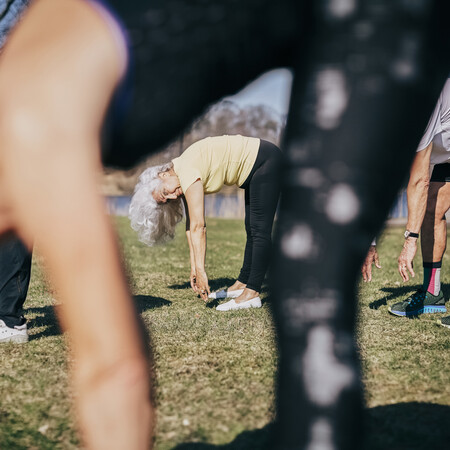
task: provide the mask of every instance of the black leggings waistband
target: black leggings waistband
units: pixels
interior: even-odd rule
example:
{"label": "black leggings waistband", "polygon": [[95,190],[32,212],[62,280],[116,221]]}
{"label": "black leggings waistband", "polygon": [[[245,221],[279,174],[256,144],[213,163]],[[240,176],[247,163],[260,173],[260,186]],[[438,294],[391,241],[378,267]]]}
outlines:
{"label": "black leggings waistband", "polygon": [[272,158],[281,159],[282,157],[282,153],[279,147],[272,143],[268,141],[261,139],[256,160],[250,173],[240,188],[245,189],[248,187],[255,172],[268,160]]}

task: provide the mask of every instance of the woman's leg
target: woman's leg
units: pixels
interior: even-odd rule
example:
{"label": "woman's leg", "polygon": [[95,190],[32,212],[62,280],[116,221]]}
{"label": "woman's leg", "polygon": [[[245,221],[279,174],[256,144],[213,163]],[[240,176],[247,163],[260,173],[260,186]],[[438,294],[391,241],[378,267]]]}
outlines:
{"label": "woman's leg", "polygon": [[274,217],[278,202],[280,187],[280,176],[282,161],[281,151],[273,144],[261,140],[259,152],[265,157],[264,161],[253,174],[248,189],[248,211],[245,217],[248,221],[251,238],[251,259],[248,272],[247,285],[242,295],[236,299],[236,304],[258,296],[269,264],[272,247],[271,235]]}
{"label": "woman's leg", "polygon": [[246,242],[244,253],[244,257],[242,267],[238,276],[237,281],[242,285],[247,285],[248,278],[250,274],[251,265],[252,259],[252,255],[253,241],[250,224],[250,209],[249,192],[249,188],[246,188],[244,193],[245,197],[245,220]]}
{"label": "woman's leg", "polygon": [[379,231],[398,190],[406,175],[416,147],[447,75],[448,65],[440,56],[448,53],[448,11],[431,10],[437,5],[447,9],[446,2],[410,2],[386,0],[362,0],[351,2],[324,2],[312,2],[308,36],[311,40],[304,57],[298,59],[285,142],[289,163],[284,175],[276,254],[272,284],[276,286],[274,308],[280,346],[275,449],[305,449],[320,448],[350,450],[362,448],[362,397],[359,362],[354,339],[357,282],[360,268],[372,239]]}
{"label": "woman's leg", "polygon": [[2,199],[1,209],[8,212],[8,226],[16,230],[27,244],[34,239],[45,259],[55,286],[62,300],[61,319],[71,336],[70,343],[75,359],[73,370],[76,406],[82,435],[87,447],[94,449],[149,449],[152,412],[150,400],[148,364],[137,318],[125,281],[115,235],[98,189],[99,161],[99,131],[106,106],[123,69],[116,44],[101,16],[87,2],[76,0],[35,0],[2,53],[0,64],[0,164]]}

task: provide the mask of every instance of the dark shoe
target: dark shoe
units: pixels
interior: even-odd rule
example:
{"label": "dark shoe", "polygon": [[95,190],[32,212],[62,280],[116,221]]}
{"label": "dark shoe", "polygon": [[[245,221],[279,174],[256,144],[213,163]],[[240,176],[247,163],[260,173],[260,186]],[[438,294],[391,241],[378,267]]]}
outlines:
{"label": "dark shoe", "polygon": [[449,328],[450,328],[450,316],[448,316],[441,318],[439,322],[438,320],[439,325]]}
{"label": "dark shoe", "polygon": [[419,289],[418,291],[403,301],[395,304],[389,307],[389,312],[398,316],[417,316],[424,313],[444,313],[447,311],[445,305],[445,300],[442,289],[436,297],[429,292]]}

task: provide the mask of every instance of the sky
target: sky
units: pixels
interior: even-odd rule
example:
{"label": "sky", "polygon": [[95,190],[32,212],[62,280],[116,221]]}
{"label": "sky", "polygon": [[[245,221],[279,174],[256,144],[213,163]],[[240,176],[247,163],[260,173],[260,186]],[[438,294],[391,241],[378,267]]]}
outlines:
{"label": "sky", "polygon": [[277,112],[282,115],[286,115],[288,110],[290,90],[292,82],[292,73],[287,69],[282,68],[273,70],[262,75],[236,94],[225,98],[243,106],[258,105],[262,104],[270,106]]}

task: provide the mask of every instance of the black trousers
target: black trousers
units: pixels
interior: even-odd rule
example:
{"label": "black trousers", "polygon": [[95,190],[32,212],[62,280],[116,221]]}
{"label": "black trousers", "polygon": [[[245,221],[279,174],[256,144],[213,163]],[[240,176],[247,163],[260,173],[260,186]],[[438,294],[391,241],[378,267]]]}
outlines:
{"label": "black trousers", "polygon": [[269,142],[261,140],[257,158],[249,176],[241,188],[245,188],[245,227],[247,237],[243,263],[238,280],[246,284],[248,288],[259,292],[269,264],[272,247],[272,241],[271,236],[274,217],[278,202],[280,190],[280,178],[282,167],[282,153],[277,146]]}
{"label": "black trousers", "polygon": [[0,242],[0,320],[3,320],[7,326],[12,327],[23,324],[25,320],[22,315],[22,308],[27,295],[31,272],[31,265],[32,255],[19,239],[14,238]]}

